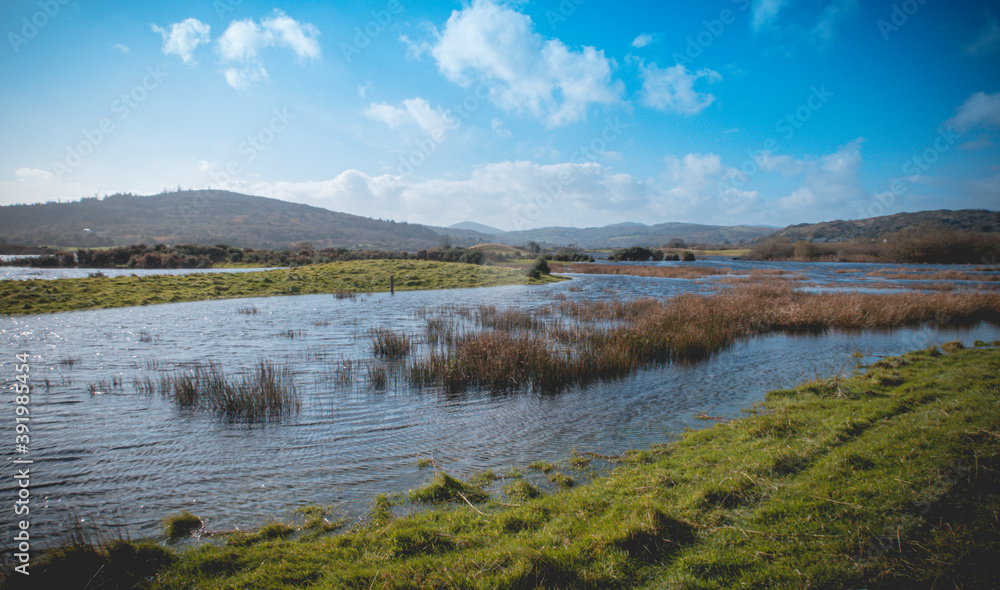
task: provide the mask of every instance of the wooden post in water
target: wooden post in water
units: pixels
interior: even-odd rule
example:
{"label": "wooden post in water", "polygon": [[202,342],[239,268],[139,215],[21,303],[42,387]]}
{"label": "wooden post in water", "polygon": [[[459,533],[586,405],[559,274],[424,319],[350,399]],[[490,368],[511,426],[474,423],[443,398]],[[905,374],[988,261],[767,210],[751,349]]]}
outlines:
{"label": "wooden post in water", "polygon": [[390,274],[390,294],[394,296],[394,276]]}

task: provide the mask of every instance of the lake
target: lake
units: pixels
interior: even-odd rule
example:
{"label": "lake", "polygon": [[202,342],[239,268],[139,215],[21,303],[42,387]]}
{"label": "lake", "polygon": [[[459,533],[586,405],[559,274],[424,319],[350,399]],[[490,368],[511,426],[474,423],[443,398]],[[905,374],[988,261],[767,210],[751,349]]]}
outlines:
{"label": "lake", "polygon": [[[44,315],[0,318],[0,334],[5,350],[0,366],[9,384],[14,374],[15,353],[31,354],[31,528],[38,537],[54,538],[76,519],[124,528],[134,538],[156,535],[162,516],[185,508],[202,517],[210,529],[246,528],[289,515],[290,508],[310,504],[331,505],[349,518],[365,514],[375,493],[403,491],[424,484],[432,474],[417,467],[419,459],[431,459],[454,475],[522,468],[534,460],[559,461],[575,451],[612,455],[670,440],[685,428],[711,425],[695,416],[735,417],[773,389],[854,369],[858,352],[864,361],[958,339],[967,344],[1000,338],[998,326],[909,328],[894,331],[763,336],[744,341],[701,363],[650,368],[628,378],[572,388],[557,394],[468,392],[457,394],[391,382],[385,389],[370,389],[360,377],[348,387],[339,383],[335,371],[343,359],[371,360],[369,329],[383,326],[423,335],[422,310],[484,305],[530,309],[549,305],[558,298],[587,300],[711,292],[718,287],[712,279],[689,280],[577,274],[572,281],[541,286],[367,294],[350,300],[324,295],[210,301]],[[133,381],[190,368],[196,362],[214,361],[230,372],[251,367],[259,358],[287,364],[294,370],[302,407],[281,420],[252,424],[227,422],[210,413],[180,409],[169,399],[139,392]],[[836,271],[908,268],[904,266],[710,261],[697,263],[749,270],[779,268],[804,274],[803,289],[857,289],[858,273]],[[7,473],[13,473],[13,409],[1,425]],[[872,277],[864,288],[879,291],[900,285],[919,288],[920,283]],[[0,480],[0,496],[14,498],[14,482],[8,476]]]}

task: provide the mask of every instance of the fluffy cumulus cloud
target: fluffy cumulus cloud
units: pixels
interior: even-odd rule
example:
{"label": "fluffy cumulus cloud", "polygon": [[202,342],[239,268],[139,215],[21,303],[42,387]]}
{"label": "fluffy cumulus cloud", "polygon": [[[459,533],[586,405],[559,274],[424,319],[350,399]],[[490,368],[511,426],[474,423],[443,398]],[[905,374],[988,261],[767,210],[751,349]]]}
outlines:
{"label": "fluffy cumulus cloud", "polygon": [[721,74],[707,68],[691,73],[682,63],[663,69],[658,68],[655,63],[640,64],[640,73],[642,80],[642,88],[639,96],[642,104],[658,109],[689,115],[698,114],[715,101],[715,96],[707,92],[700,92],[694,88],[696,83],[701,78],[708,84],[721,81]]}
{"label": "fluffy cumulus cloud", "polygon": [[713,153],[705,154],[689,154],[681,158],[670,156],[665,157],[665,171],[666,183],[658,192],[653,204],[662,219],[699,218],[709,220],[734,219],[759,209],[762,199],[758,191],[748,191],[736,187],[736,181],[742,177],[738,170],[724,166],[719,156]]}
{"label": "fluffy cumulus cloud", "polygon": [[1000,92],[989,94],[978,92],[970,96],[957,109],[955,115],[946,122],[960,132],[964,133],[978,127],[1000,127]]}
{"label": "fluffy cumulus cloud", "polygon": [[467,87],[479,81],[488,86],[492,102],[505,110],[532,115],[541,119],[551,128],[584,119],[589,105],[620,102],[624,89],[623,83],[613,78],[614,62],[594,47],[586,46],[578,50],[571,49],[557,39],[546,39],[536,32],[530,17],[511,8],[488,0],[475,0],[472,4],[462,10],[454,11],[432,45],[427,47],[442,73],[450,80]]}
{"label": "fluffy cumulus cloud", "polygon": [[[749,177],[713,152],[666,156],[661,176],[644,180],[615,170],[611,165],[595,162],[561,162],[546,164],[525,160],[494,162],[477,167],[464,177],[419,179],[398,174],[373,175],[350,169],[328,180],[305,182],[261,182],[248,178],[229,180],[219,188],[314,205],[359,215],[441,225],[471,220],[507,229],[522,229],[552,225],[587,227],[642,219],[648,223],[681,221],[730,225],[748,223],[785,224],[811,219],[855,217],[859,205],[871,200],[859,180],[862,141],[861,137],[828,154],[800,158],[768,154],[757,156],[759,171]],[[391,107],[398,124],[413,124],[405,107]],[[216,164],[202,163],[203,172]]]}
{"label": "fluffy cumulus cloud", "polygon": [[260,50],[271,47],[280,47],[289,49],[300,59],[318,59],[322,52],[317,38],[321,34],[313,24],[298,22],[277,9],[271,17],[263,19],[258,23],[250,19],[233,21],[217,42],[218,53],[226,66],[223,72],[228,84],[237,89],[242,89],[267,78],[267,73],[259,58]]}
{"label": "fluffy cumulus cloud", "polygon": [[199,46],[209,42],[210,26],[194,18],[189,18],[171,25],[168,30],[154,24],[151,29],[163,36],[163,54],[168,55],[175,55],[179,57],[187,64],[194,64],[193,51]]}
{"label": "fluffy cumulus cloud", "polygon": [[446,225],[467,220],[476,220],[507,229],[527,228],[558,223],[564,225],[593,225],[593,220],[628,221],[638,212],[646,211],[650,192],[630,175],[617,173],[597,163],[561,163],[545,165],[523,160],[491,163],[476,168],[465,178],[439,178],[420,180],[393,174],[372,176],[357,170],[348,170],[331,179],[313,182],[281,182],[265,183],[231,180],[221,188],[320,206],[334,210],[374,217],[384,217],[438,225]]}
{"label": "fluffy cumulus cloud", "polygon": [[404,100],[399,107],[384,103],[370,103],[365,112],[366,117],[382,122],[393,128],[399,128],[408,125],[415,125],[428,135],[439,140],[444,136],[446,132],[458,126],[458,121],[440,108],[431,107],[427,101],[419,97]]}

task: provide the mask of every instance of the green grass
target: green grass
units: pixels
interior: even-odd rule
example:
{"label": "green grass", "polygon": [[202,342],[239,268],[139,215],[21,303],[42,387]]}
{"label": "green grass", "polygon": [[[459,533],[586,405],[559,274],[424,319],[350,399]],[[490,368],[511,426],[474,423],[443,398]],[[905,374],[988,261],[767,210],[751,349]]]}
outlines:
{"label": "green grass", "polygon": [[189,536],[196,530],[202,527],[202,522],[200,518],[186,510],[177,514],[168,516],[164,520],[164,532],[169,541],[175,541]]}
{"label": "green grass", "polygon": [[332,263],[268,271],[237,273],[204,273],[185,275],[134,276],[48,280],[0,281],[0,314],[10,315],[47,313],[102,308],[137,306],[173,302],[298,294],[322,294],[340,292],[380,292],[389,290],[390,275],[394,277],[396,291],[498,286],[517,284],[539,284],[560,281],[558,277],[543,276],[539,279],[530,279],[516,270],[501,267],[439,262],[386,260],[369,260]]}
{"label": "green grass", "polygon": [[743,418],[684,434],[676,443],[624,454],[617,469],[584,485],[541,496],[526,485],[509,486],[503,499],[466,504],[453,490],[469,491],[468,485],[440,473],[419,495],[444,503],[396,517],[385,499],[377,518],[339,534],[265,537],[245,546],[213,542],[179,552],[176,560],[156,556],[161,569],[148,588],[539,588],[993,588],[1000,580],[994,557],[1000,553],[1000,350],[988,346],[950,352],[923,351],[883,360],[856,377],[823,380],[772,393]]}

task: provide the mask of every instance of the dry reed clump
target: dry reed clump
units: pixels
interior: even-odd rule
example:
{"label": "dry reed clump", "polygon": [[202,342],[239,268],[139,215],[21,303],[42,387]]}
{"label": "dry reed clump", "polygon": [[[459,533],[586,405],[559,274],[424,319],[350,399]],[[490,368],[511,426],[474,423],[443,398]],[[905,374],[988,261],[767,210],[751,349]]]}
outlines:
{"label": "dry reed clump", "polygon": [[160,393],[173,399],[180,407],[211,410],[229,419],[254,421],[262,419],[281,417],[298,410],[300,404],[291,369],[286,366],[278,366],[266,360],[260,360],[251,370],[234,378],[227,376],[221,367],[213,362],[196,364],[190,372],[162,376],[159,386]]}
{"label": "dry reed clump", "polygon": [[952,281],[958,280],[969,281],[980,281],[989,282],[1000,281],[1000,272],[971,272],[955,270],[911,269],[888,269],[869,272],[866,276],[897,280],[917,280],[922,281],[929,280]]}
{"label": "dry reed clump", "polygon": [[757,278],[777,277],[793,274],[781,269],[769,269],[737,270],[727,267],[693,266],[686,265],[672,266],[619,265],[601,264],[577,264],[568,265],[552,264],[552,272],[563,273],[622,275],[662,278],[697,279],[706,277],[734,275],[739,276],[751,276]]}
{"label": "dry reed clump", "polygon": [[370,334],[372,339],[372,349],[375,356],[390,359],[396,359],[401,358],[409,354],[413,347],[411,340],[407,334],[403,332],[397,332],[385,327],[380,327],[371,330]]}
{"label": "dry reed clump", "polygon": [[555,308],[567,322],[528,321],[518,312],[516,322],[487,323],[485,329],[462,335],[409,366],[409,380],[416,385],[440,384],[452,392],[478,386],[492,390],[510,390],[530,387],[549,391],[598,379],[623,377],[642,367],[674,362],[692,362],[704,359],[743,338],[778,331],[794,333],[840,330],[885,329],[929,323],[969,324],[984,321],[1000,323],[1000,295],[992,293],[910,293],[888,294],[843,293],[807,293],[795,291],[790,281],[738,285],[711,296],[684,294],[665,300],[646,298],[629,301],[559,302]]}

